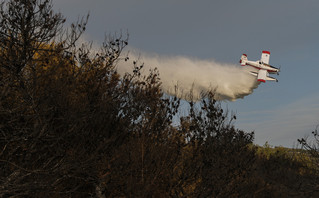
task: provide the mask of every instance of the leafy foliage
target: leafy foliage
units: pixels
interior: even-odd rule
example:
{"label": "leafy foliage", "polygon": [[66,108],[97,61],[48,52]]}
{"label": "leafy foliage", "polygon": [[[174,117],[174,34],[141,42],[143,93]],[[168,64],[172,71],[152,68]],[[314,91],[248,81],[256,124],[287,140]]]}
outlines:
{"label": "leafy foliage", "polygon": [[[118,61],[129,61],[128,57],[121,56],[123,50],[128,43],[128,37],[118,36],[109,36],[102,45],[101,50],[97,52],[91,49],[89,44],[76,47],[76,42],[85,29],[86,19],[73,24],[67,33],[63,30],[64,18],[60,13],[54,14],[50,0],[7,0],[1,4],[0,15],[0,143],[0,193],[1,197],[153,197],[230,197],[272,195],[277,195],[295,188],[288,185],[295,179],[308,179],[308,169],[304,168],[301,163],[280,153],[265,155],[256,147],[252,145],[254,133],[248,133],[237,129],[232,125],[236,117],[225,112],[216,101],[212,92],[205,93],[201,102],[188,102],[189,107],[187,116],[179,116],[180,98],[164,96],[161,89],[160,74],[156,68],[145,75],[140,72],[144,65],[133,61],[133,72],[120,76],[116,70]],[[272,183],[278,179],[278,175],[283,177],[293,175],[288,183]],[[173,124],[178,118],[180,125]],[[288,167],[287,172],[281,172]]]}

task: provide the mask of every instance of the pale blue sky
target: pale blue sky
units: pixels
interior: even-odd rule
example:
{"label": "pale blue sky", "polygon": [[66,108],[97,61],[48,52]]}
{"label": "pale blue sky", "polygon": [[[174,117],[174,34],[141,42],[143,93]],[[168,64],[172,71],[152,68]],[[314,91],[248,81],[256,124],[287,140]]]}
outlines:
{"label": "pale blue sky", "polygon": [[69,22],[75,21],[77,17],[85,15],[90,11],[90,17],[85,38],[97,42],[103,41],[105,34],[123,31],[130,33],[129,46],[148,52],[163,55],[180,55],[205,59],[214,59],[220,62],[237,64],[242,53],[246,53],[249,59],[255,60],[259,59],[263,49],[271,51],[270,64],[281,67],[281,71],[278,83],[268,82],[259,86],[252,94],[234,102],[225,102],[229,110],[237,112],[236,127],[248,131],[255,131],[255,143],[262,145],[267,141],[272,145],[277,146],[281,145],[291,147],[296,143],[298,138],[311,133],[319,122],[319,66],[318,62],[319,42],[319,1],[315,0],[213,0],[102,0],[53,0],[54,7],[68,18]]}

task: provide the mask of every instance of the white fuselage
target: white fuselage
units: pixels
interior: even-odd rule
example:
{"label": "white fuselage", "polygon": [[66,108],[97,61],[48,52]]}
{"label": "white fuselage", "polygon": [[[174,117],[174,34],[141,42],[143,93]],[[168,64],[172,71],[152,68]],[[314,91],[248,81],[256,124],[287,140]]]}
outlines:
{"label": "white fuselage", "polygon": [[257,69],[262,69],[267,70],[267,72],[272,74],[274,73],[278,73],[280,70],[279,69],[268,64],[264,63],[260,61],[251,61],[247,60],[246,62],[246,66],[247,65],[251,66]]}

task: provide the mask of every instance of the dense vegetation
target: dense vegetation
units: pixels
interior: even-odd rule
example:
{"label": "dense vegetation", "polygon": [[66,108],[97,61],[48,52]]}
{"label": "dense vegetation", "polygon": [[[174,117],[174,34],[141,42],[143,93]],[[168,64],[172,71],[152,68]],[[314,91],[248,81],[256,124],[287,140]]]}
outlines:
{"label": "dense vegetation", "polygon": [[[316,156],[307,154],[305,150],[291,150],[282,148],[258,147],[253,145],[254,134],[237,129],[233,126],[234,115],[230,115],[215,101],[213,92],[203,93],[203,99],[198,102],[188,102],[189,106],[187,116],[179,116],[180,99],[164,95],[161,89],[160,72],[155,69],[144,75],[140,72],[143,65],[120,54],[128,42],[127,37],[120,35],[107,38],[98,52],[91,49],[89,44],[76,44],[85,29],[87,18],[80,20],[67,29],[63,26],[65,19],[61,14],[52,12],[51,0],[8,0],[1,3],[0,14],[0,197],[7,197],[246,197],[269,197],[316,196],[318,178]],[[132,61],[133,71],[121,77],[116,71],[118,61]],[[173,119],[178,119],[178,125],[174,124]],[[317,150],[310,150],[317,155]],[[307,142],[303,140],[305,147]]]}

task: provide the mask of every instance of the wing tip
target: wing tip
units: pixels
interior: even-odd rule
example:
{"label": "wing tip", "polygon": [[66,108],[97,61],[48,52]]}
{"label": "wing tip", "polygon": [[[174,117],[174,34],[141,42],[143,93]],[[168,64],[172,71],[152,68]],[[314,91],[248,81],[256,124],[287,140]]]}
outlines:
{"label": "wing tip", "polygon": [[257,81],[265,83],[266,81],[267,80],[259,79]]}

